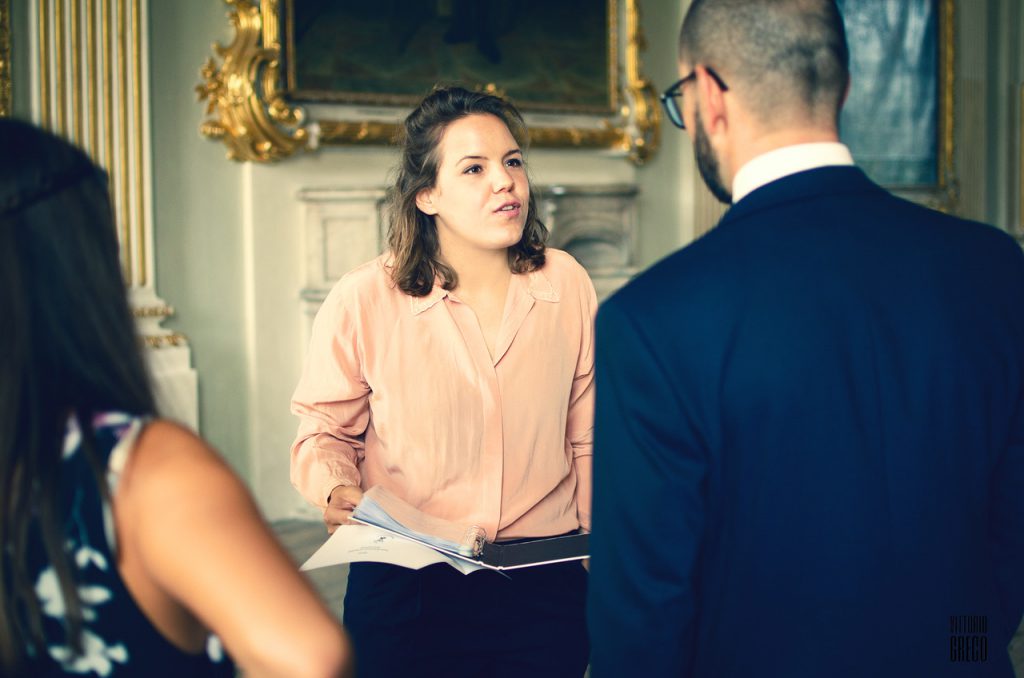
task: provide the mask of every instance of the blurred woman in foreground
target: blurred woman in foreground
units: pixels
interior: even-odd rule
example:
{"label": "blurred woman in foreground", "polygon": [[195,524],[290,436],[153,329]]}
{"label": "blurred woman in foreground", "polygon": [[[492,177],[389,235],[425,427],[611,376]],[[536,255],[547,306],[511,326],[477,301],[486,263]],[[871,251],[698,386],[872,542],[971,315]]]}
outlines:
{"label": "blurred woman in foreground", "polygon": [[351,662],[347,636],[269,532],[246,488],[211,448],[185,429],[157,417],[124,287],[105,175],[78,149],[27,124],[0,119],[0,423],[0,673],[7,675],[233,675],[234,667],[212,631],[241,668],[256,675],[345,675]]}

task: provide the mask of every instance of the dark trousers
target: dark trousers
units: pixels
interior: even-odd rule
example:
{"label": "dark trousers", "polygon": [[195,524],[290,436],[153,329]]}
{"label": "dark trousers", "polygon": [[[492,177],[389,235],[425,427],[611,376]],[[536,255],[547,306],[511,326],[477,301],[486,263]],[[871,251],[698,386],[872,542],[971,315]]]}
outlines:
{"label": "dark trousers", "polygon": [[344,622],[356,649],[356,678],[478,677],[483,678],[581,678],[587,668],[589,649],[585,621],[587,574],[579,561],[507,571],[505,575],[485,569],[465,576],[443,563],[416,571],[382,563],[352,563],[344,605]]}

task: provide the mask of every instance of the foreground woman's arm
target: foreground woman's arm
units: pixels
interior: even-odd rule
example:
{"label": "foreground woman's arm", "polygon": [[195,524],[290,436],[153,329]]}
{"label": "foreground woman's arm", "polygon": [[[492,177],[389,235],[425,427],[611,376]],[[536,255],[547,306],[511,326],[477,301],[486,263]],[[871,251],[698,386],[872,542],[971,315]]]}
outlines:
{"label": "foreground woman's arm", "polygon": [[291,676],[343,676],[351,672],[351,649],[344,631],[273,536],[244,485],[210,447],[190,432],[169,422],[155,421],[144,429],[126,466],[113,501],[119,548],[119,570],[136,600],[163,635],[184,649],[195,650],[195,643],[206,637],[202,626],[216,633],[239,666],[249,674]]}

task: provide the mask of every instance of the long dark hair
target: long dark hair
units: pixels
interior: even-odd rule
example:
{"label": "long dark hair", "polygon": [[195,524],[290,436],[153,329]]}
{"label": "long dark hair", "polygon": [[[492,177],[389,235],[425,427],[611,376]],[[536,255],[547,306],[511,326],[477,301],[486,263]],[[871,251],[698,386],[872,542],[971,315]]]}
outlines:
{"label": "long dark hair", "polygon": [[141,415],[154,414],[155,407],[127,299],[118,256],[118,246],[105,175],[77,148],[28,124],[0,118],[0,341],[0,556],[0,673],[17,673],[29,647],[45,653],[41,610],[27,566],[27,548],[32,538],[40,538],[60,583],[72,647],[81,652],[82,612],[65,543],[61,518],[60,476],[64,434],[70,417],[75,417],[82,432],[82,446],[105,497],[104,471],[94,452],[92,414],[110,409]]}
{"label": "long dark hair", "polygon": [[[416,205],[416,194],[435,185],[440,158],[439,147],[445,130],[452,122],[473,114],[491,114],[503,121],[522,150],[527,149],[528,135],[522,116],[511,103],[499,97],[458,87],[435,88],[405,120],[399,138],[402,155],[395,182],[389,190],[387,202],[388,240],[392,259],[391,276],[403,292],[415,296],[425,296],[430,293],[436,278],[440,277],[444,288],[450,290],[457,286],[457,272],[441,260],[438,236],[434,218],[421,212]],[[519,242],[508,248],[509,267],[515,273],[524,273],[542,267],[545,260],[545,242],[549,231],[538,218],[534,191],[530,190],[527,216],[522,237]]]}

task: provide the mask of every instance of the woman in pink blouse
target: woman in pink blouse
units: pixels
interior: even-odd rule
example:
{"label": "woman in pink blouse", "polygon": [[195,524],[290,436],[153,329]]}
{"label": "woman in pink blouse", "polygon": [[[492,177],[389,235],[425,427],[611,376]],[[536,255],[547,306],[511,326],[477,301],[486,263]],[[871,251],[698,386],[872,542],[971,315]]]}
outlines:
{"label": "woman in pink blouse", "polygon": [[[455,87],[433,91],[405,120],[401,162],[389,198],[389,251],[345,275],[329,294],[315,320],[305,369],[291,404],[301,423],[291,451],[291,481],[322,512],[329,532],[346,522],[365,489],[380,485],[429,515],[484,528],[489,541],[548,536],[589,528],[593,410],[593,320],[596,296],[585,270],[567,253],[545,248],[547,229],[539,220],[524,161],[526,129],[516,108],[500,98]],[[360,676],[475,675],[498,676],[580,676],[585,672],[588,651],[584,618],[586,572],[578,561],[516,570],[508,576],[488,571],[464,575],[443,564],[416,571],[379,563],[353,563],[345,601],[345,623],[354,640]]]}

